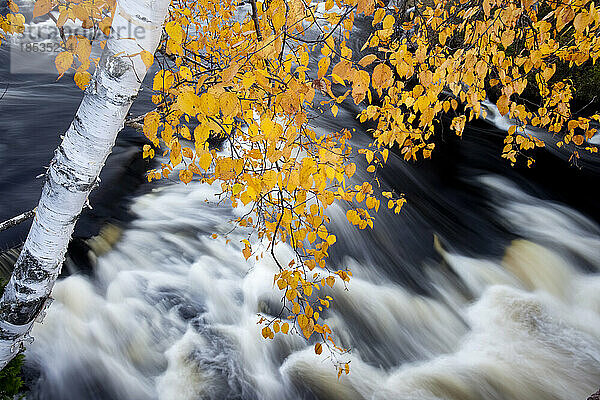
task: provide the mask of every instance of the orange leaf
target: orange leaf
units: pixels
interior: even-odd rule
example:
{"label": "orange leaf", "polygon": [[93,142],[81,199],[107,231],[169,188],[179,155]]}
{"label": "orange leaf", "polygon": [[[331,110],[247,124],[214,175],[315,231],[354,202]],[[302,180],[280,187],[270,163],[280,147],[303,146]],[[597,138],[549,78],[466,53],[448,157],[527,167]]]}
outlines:
{"label": "orange leaf", "polygon": [[179,172],[179,176],[180,180],[186,184],[187,184],[192,181],[193,173],[187,169],[184,170],[182,170]]}
{"label": "orange leaf", "polygon": [[34,18],[40,16],[44,15],[50,12],[54,6],[54,5],[51,0],[37,0],[34,6],[33,15]]}
{"label": "orange leaf", "polygon": [[316,343],[315,346],[315,352],[318,356],[319,355],[322,353],[322,347],[321,343]]}
{"label": "orange leaf", "polygon": [[378,89],[384,89],[390,87],[393,83],[393,76],[392,71],[387,65],[382,63],[377,65],[374,69],[372,75],[372,84],[373,88]]}
{"label": "orange leaf", "polygon": [[18,6],[13,0],[9,0],[8,2],[8,6],[10,10],[14,13],[18,13],[19,12],[19,8]]}
{"label": "orange leaf", "polygon": [[369,65],[378,58],[375,55],[371,54],[363,57],[358,63],[360,66],[365,67]]}

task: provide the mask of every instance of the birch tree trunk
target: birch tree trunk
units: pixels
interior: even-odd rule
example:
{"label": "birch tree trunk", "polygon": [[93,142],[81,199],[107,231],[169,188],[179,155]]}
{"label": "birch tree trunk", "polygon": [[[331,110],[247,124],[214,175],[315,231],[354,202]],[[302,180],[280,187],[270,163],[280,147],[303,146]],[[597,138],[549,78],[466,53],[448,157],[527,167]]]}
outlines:
{"label": "birch tree trunk", "polygon": [[124,57],[145,50],[154,54],[160,39],[170,0],[118,0],[111,35],[103,52],[100,62],[74,119],[50,165],[32,226],[10,280],[0,301],[0,370],[23,348],[35,320],[41,320],[53,286],[59,274],[74,227],[90,192],[97,184],[99,174],[112,148],[131,105],[137,95],[141,82],[148,71],[140,56]]}

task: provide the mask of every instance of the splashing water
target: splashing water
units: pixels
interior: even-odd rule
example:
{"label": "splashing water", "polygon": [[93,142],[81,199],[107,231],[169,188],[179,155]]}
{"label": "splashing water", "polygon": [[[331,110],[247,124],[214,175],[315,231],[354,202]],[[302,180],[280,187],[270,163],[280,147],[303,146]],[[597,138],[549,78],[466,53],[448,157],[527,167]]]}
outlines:
{"label": "splashing water", "polygon": [[[442,261],[435,267],[425,268],[434,291],[429,295],[419,295],[397,283],[377,267],[346,258],[355,275],[347,291],[337,287],[332,290],[336,305],[325,317],[344,345],[352,347],[351,374],[338,380],[334,369],[324,356],[316,356],[310,345],[296,335],[279,336],[273,341],[263,340],[257,322],[257,313],[276,313],[279,301],[271,280],[277,266],[267,257],[249,264],[241,256],[240,241],[248,232],[234,231],[227,240],[211,238],[212,232],[227,233],[236,214],[226,205],[214,205],[216,189],[203,185],[169,185],[135,199],[131,209],[137,218],[122,232],[122,238],[111,251],[98,258],[93,279],[77,275],[59,281],[54,291],[55,301],[42,325],[37,325],[33,333],[36,339],[27,352],[27,357],[42,373],[32,398],[49,399],[313,399],[581,399],[594,390],[600,378],[600,278],[578,269],[575,259],[598,263],[598,227],[567,207],[537,200],[497,177],[486,176],[479,179],[505,204],[498,212],[506,225],[520,231],[524,239],[513,241],[501,259],[479,259],[449,252],[437,244]],[[277,250],[282,257],[292,256],[289,249],[281,245]],[[533,219],[522,224],[525,215]]]}

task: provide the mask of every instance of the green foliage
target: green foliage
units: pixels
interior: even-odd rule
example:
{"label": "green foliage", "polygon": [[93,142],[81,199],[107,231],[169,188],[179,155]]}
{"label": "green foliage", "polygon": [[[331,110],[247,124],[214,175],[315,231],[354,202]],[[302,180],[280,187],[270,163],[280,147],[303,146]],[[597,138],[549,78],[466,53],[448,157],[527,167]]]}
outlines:
{"label": "green foliage", "polygon": [[[588,61],[580,66],[574,65],[569,67],[568,63],[557,62],[557,70],[551,81],[554,82],[567,81],[572,84],[573,94],[572,105],[571,109],[574,115],[578,117],[589,117],[598,111],[600,104],[600,95],[598,95],[598,89],[600,89],[600,63],[594,63]],[[534,84],[536,78],[530,77],[528,80],[529,84],[520,97],[530,102],[540,103],[542,100]]]}
{"label": "green foliage", "polygon": [[24,362],[24,355],[20,354],[13,359],[4,369],[0,371],[0,400],[13,400],[20,392],[23,386],[23,382],[20,376],[22,367]]}
{"label": "green foliage", "polygon": [[573,83],[574,93],[573,106],[572,108],[574,112],[580,111],[578,109],[585,106],[589,103],[593,103],[582,113],[586,116],[590,115],[598,111],[599,100],[598,91],[600,88],[600,63],[594,63],[588,61],[580,66],[573,66],[569,67],[567,64],[559,65],[556,75],[565,79],[570,79]]}

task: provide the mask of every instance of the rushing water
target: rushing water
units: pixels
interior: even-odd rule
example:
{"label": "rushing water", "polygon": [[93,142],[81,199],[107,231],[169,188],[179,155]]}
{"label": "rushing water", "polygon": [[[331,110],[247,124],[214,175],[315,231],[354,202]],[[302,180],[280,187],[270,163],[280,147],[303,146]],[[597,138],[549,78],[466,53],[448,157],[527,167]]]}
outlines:
{"label": "rushing water", "polygon": [[[406,194],[409,202],[400,215],[381,209],[373,231],[359,231],[345,222],[343,205],[334,205],[331,214],[338,239],[330,262],[351,268],[354,276],[347,291],[337,285],[330,291],[336,302],[325,317],[343,345],[351,347],[351,374],[338,379],[331,363],[297,335],[278,336],[272,341],[262,340],[256,314],[276,312],[280,303],[271,278],[277,266],[268,258],[248,263],[241,257],[240,242],[246,232],[237,229],[228,238],[211,238],[212,233],[228,233],[240,211],[214,201],[216,190],[208,185],[161,183],[136,188],[139,181],[122,179],[132,160],[141,157],[132,146],[136,133],[126,132],[118,147],[112,165],[79,234],[86,236],[110,218],[111,225],[88,243],[91,273],[76,273],[58,281],[53,293],[55,299],[44,320],[32,331],[35,339],[26,352],[31,390],[27,398],[40,400],[123,399],[197,400],[202,399],[334,399],[563,400],[584,399],[600,385],[600,234],[597,203],[587,192],[598,180],[598,163],[590,159],[581,172],[554,156],[539,152],[537,167],[530,171],[510,168],[498,157],[502,132],[488,123],[471,126],[462,139],[442,135],[433,160],[412,166],[391,155],[382,184]],[[34,177],[42,172],[79,101],[80,93],[68,83],[55,83],[52,76],[15,76],[2,71],[0,87],[10,81],[8,92],[0,102],[0,181],[2,218],[9,217],[36,205],[39,187]],[[355,143],[367,141],[365,130],[353,118],[357,110],[347,105],[335,120],[324,116],[316,121],[320,130],[356,127]],[[130,194],[126,214],[113,204],[114,192]],[[26,229],[1,237],[7,247],[22,238]],[[284,258],[291,250],[281,245],[277,250]],[[491,117],[490,122],[502,128],[503,120]],[[0,48],[0,63],[8,56]]]}

